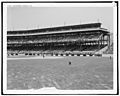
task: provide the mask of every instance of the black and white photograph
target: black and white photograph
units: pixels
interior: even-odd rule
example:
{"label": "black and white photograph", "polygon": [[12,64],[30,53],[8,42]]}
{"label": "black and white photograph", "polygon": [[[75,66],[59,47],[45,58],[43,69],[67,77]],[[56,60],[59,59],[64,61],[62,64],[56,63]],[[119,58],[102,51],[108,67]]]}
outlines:
{"label": "black and white photograph", "polygon": [[3,3],[3,93],[6,94],[117,94],[117,58],[117,2],[101,3],[82,3],[78,2],[68,3],[70,2],[62,3],[50,3],[44,2],[19,3],[15,2],[11,3]]}

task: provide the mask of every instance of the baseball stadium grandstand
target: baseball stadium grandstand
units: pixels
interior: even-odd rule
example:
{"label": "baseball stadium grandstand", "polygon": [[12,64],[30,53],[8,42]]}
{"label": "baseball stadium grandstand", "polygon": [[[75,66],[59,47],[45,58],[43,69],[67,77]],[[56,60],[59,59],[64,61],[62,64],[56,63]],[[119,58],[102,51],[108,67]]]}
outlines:
{"label": "baseball stadium grandstand", "polygon": [[[27,30],[7,31],[7,57],[8,55],[7,62],[7,90],[26,90],[30,89],[39,91],[48,88],[47,90],[53,88],[57,90],[82,90],[80,89],[87,90],[109,90],[113,89],[113,58],[112,54],[107,54],[113,51],[113,43],[110,42],[111,37],[112,38],[109,31],[106,29],[101,27],[101,23],[90,23],[88,24],[81,24],[65,26],[52,27],[48,28],[37,29]],[[54,90],[53,93],[55,92]]]}
{"label": "baseball stadium grandstand", "polygon": [[68,54],[75,55],[90,55],[90,56],[98,53],[100,54],[105,48],[109,49],[110,45],[110,32],[106,29],[101,27],[101,23],[90,23],[88,24],[82,24],[63,26],[53,27],[38,29],[26,30],[8,31],[7,32],[7,52],[8,56],[21,55],[21,54],[26,56],[31,55],[41,55],[43,54],[55,56],[53,55],[70,55]]}

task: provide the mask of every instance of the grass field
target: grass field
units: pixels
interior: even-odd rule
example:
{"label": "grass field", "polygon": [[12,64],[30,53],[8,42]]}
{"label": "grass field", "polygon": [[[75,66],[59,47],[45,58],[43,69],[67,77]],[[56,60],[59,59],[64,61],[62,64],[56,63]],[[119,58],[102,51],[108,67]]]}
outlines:
{"label": "grass field", "polygon": [[[79,90],[83,89],[88,90],[86,89],[92,90],[96,89],[103,90],[113,89],[113,59],[111,59],[107,57],[62,57],[64,58],[48,59],[35,59],[11,60],[7,60],[7,88],[10,89],[24,89],[39,89],[45,87],[56,87],[57,89],[72,90]],[[70,66],[68,63],[70,60],[72,64]]]}

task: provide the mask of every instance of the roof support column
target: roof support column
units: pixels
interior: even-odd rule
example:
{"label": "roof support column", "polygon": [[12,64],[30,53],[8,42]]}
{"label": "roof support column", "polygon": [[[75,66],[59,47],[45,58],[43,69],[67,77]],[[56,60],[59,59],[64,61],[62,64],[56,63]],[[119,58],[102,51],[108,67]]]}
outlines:
{"label": "roof support column", "polygon": [[108,49],[110,49],[110,35],[108,33]]}
{"label": "roof support column", "polygon": [[103,47],[104,45],[104,34],[102,37]]}
{"label": "roof support column", "polygon": [[103,35],[102,37],[102,47],[103,45]]}
{"label": "roof support column", "polygon": [[100,38],[98,41],[98,48],[100,51]]}

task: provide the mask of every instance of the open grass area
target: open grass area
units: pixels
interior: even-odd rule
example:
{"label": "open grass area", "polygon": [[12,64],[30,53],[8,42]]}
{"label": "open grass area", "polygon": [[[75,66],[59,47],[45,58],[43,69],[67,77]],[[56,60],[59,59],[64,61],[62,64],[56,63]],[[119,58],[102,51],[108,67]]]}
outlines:
{"label": "open grass area", "polygon": [[[77,90],[86,89],[84,90],[91,89],[97,89],[104,90],[113,89],[113,59],[111,59],[107,57],[63,57],[65,58],[47,59],[36,59],[10,60],[7,61],[7,88],[10,89],[34,89],[39,89],[45,87],[56,87],[57,89],[72,90]],[[69,65],[69,61],[71,61],[71,65]]]}

